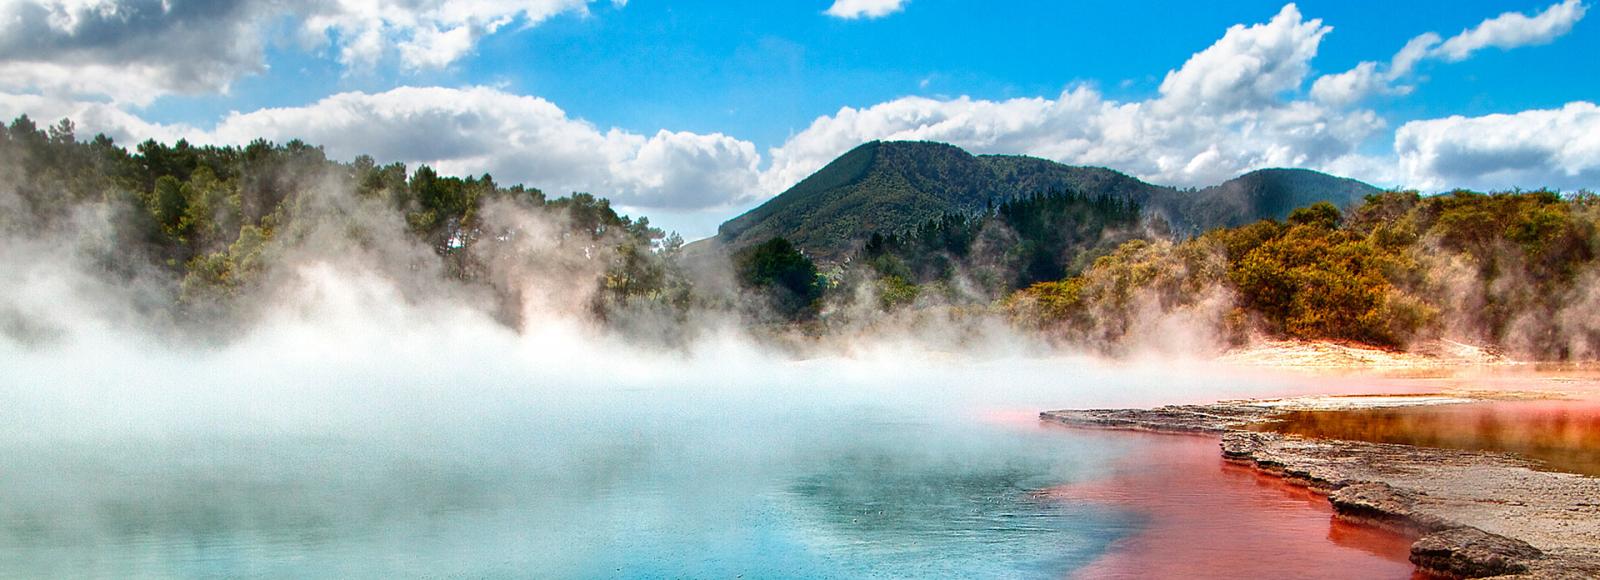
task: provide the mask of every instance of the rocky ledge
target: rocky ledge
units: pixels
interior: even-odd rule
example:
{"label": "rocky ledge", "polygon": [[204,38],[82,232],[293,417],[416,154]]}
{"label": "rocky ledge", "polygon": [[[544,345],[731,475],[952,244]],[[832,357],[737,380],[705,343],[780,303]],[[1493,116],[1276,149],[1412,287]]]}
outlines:
{"label": "rocky ledge", "polygon": [[1041,418],[1076,426],[1221,435],[1221,455],[1326,494],[1340,518],[1382,526],[1417,538],[1411,549],[1411,561],[1424,571],[1444,577],[1527,579],[1600,578],[1600,478],[1537,470],[1534,462],[1513,455],[1340,440],[1311,439],[1244,429],[1290,410],[1353,408],[1458,402],[1462,399],[1423,397],[1325,397],[1263,401],[1231,401],[1208,405],[1169,406],[1146,410],[1077,410],[1041,412]]}

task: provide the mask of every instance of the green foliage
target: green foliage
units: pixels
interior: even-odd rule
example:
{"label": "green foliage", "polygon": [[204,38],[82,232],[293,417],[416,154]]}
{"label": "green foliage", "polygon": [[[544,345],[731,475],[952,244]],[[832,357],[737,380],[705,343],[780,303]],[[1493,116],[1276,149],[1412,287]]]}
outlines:
{"label": "green foliage", "polygon": [[[1380,190],[1370,185],[1350,179],[1332,176],[1309,170],[1280,168],[1254,171],[1218,185],[1152,202],[1151,207],[1164,214],[1184,231],[1201,232],[1221,227],[1238,227],[1263,219],[1282,220],[1289,219],[1293,211],[1326,202],[1333,209],[1359,205],[1367,196],[1381,194]],[[1326,217],[1326,208],[1312,210]]]}
{"label": "green foliage", "polygon": [[170,175],[163,175],[155,181],[153,189],[147,198],[148,211],[167,236],[178,238],[182,235],[182,219],[187,211],[188,202],[182,191],[183,185],[178,179]]}
{"label": "green foliage", "polygon": [[1545,356],[1566,357],[1573,349],[1590,350],[1600,346],[1587,344],[1598,337],[1575,337],[1562,330],[1569,317],[1587,314],[1563,313],[1568,301],[1579,292],[1580,274],[1593,268],[1600,246],[1591,200],[1583,196],[1568,200],[1553,192],[1499,193],[1486,195],[1459,191],[1421,200],[1409,215],[1420,233],[1419,245],[1440,250],[1418,254],[1420,258],[1440,272],[1449,261],[1469,266],[1476,275],[1469,280],[1435,274],[1426,279],[1422,287],[1459,296],[1453,307],[1475,314],[1461,319],[1472,333],[1489,340],[1521,342],[1513,347]]}
{"label": "green foliage", "polygon": [[[882,309],[941,302],[959,290],[981,305],[997,295],[1016,321],[1079,340],[1110,344],[1129,337],[1150,314],[1221,307],[1222,335],[1239,338],[1248,330],[1289,337],[1347,340],[1393,346],[1440,335],[1479,340],[1539,357],[1564,358],[1600,354],[1600,326],[1588,310],[1600,270],[1600,199],[1587,194],[1565,196],[1549,191],[1422,196],[1412,192],[1376,192],[1359,183],[1296,170],[1260,170],[1218,187],[1189,192],[1159,188],[1106,169],[1069,167],[1027,157],[973,156],[946,145],[874,143],[857,149],[774,201],[726,225],[723,235],[740,241],[734,260],[738,280],[789,322],[816,318],[828,287],[809,251],[819,247],[839,279],[872,284]],[[128,151],[102,134],[81,142],[70,120],[43,127],[24,116],[0,129],[0,157],[12,187],[0,229],[17,236],[75,226],[85,214],[113,217],[96,242],[110,249],[86,260],[128,280],[154,270],[170,276],[174,320],[199,311],[225,311],[269,277],[274,261],[318,225],[330,225],[352,239],[352,251],[366,251],[376,227],[392,227],[420,248],[431,248],[438,264],[404,264],[413,271],[436,268],[457,283],[483,287],[504,304],[519,304],[519,295],[490,278],[490,260],[531,261],[522,238],[538,234],[571,260],[566,270],[594,277],[594,314],[611,322],[645,309],[681,318],[699,300],[681,262],[682,239],[616,212],[606,199],[582,192],[555,199],[525,186],[502,187],[489,175],[457,177],[362,156],[347,164],[329,160],[320,148],[298,141],[221,147],[147,141]],[[1187,239],[1139,239],[1161,215],[1182,233],[1207,222],[1234,224]],[[487,224],[500,211],[536,216],[559,231],[522,232],[513,219]],[[1269,215],[1275,219],[1232,223],[1238,216]],[[1365,202],[1340,211],[1352,194]]]}
{"label": "green foliage", "polygon": [[1340,210],[1333,204],[1325,201],[1321,201],[1308,206],[1293,210],[1287,218],[1288,224],[1310,226],[1330,230],[1335,229],[1340,225],[1342,218]]}
{"label": "green foliage", "polygon": [[774,238],[736,255],[734,259],[736,274],[740,283],[746,287],[763,291],[771,301],[774,308],[780,315],[793,320],[810,318],[815,315],[816,306],[825,288],[825,283],[819,275],[815,264],[784,238]]}
{"label": "green foliage", "polygon": [[[1413,192],[1387,192],[1370,195],[1346,217],[1333,205],[1319,202],[1290,212],[1287,222],[1266,221],[1218,230],[1175,244],[1132,241],[1100,259],[1081,275],[1033,285],[1013,295],[1004,303],[1018,322],[1050,328],[1068,336],[1116,339],[1130,318],[1130,301],[1141,297],[1159,313],[1189,307],[1209,286],[1226,290],[1236,310],[1226,317],[1231,325],[1249,321],[1256,330],[1283,337],[1346,340],[1400,348],[1417,339],[1447,334],[1504,346],[1537,357],[1558,358],[1600,351],[1600,335],[1572,318],[1593,315],[1571,311],[1573,298],[1588,291],[1579,285],[1596,274],[1600,245],[1600,211],[1592,194],[1565,197],[1548,191],[1485,194],[1461,191],[1426,198]],[[1237,337],[1239,328],[1226,328],[1223,333]],[[1205,256],[1215,256],[1215,265],[1208,265]]]}
{"label": "green foliage", "polygon": [[[104,203],[124,218],[114,224],[118,255],[101,258],[106,267],[131,276],[143,261],[173,276],[174,306],[180,313],[194,310],[223,311],[261,279],[277,246],[312,224],[335,224],[360,245],[373,238],[372,228],[351,216],[354,209],[394,212],[416,241],[433,248],[449,276],[466,284],[491,285],[483,260],[496,253],[495,245],[514,243],[523,233],[509,230],[486,232],[480,214],[488,203],[504,203],[511,210],[544,216],[567,227],[559,236],[567,250],[587,260],[605,260],[594,283],[601,289],[594,306],[603,319],[608,309],[656,304],[681,310],[688,305],[689,283],[674,262],[682,244],[681,237],[662,242],[666,235],[643,218],[636,221],[615,212],[607,200],[585,193],[549,200],[541,191],[519,185],[503,188],[489,176],[447,177],[424,165],[408,175],[405,164],[381,165],[367,155],[346,164],[328,160],[321,149],[297,140],[279,145],[258,139],[243,147],[196,146],[181,140],[170,145],[151,140],[138,144],[131,154],[103,134],[81,143],[68,119],[43,130],[24,115],[0,130],[0,160],[17,169],[12,178],[23,206],[0,216],[0,229],[15,231],[70,227],[75,206]],[[352,199],[329,203],[328,197],[348,194]]]}
{"label": "green foliage", "polygon": [[1017,265],[1013,287],[1023,287],[1037,282],[1057,279],[1081,269],[1087,256],[1104,252],[1097,246],[1127,238],[1139,219],[1141,211],[1138,204],[1107,196],[1095,197],[1072,193],[1060,194],[1053,193],[1025,198],[1002,204],[995,213],[997,220],[1016,235],[1018,242],[1014,259]]}
{"label": "green foliage", "polygon": [[1389,273],[1417,268],[1405,255],[1388,252],[1359,235],[1331,229],[1338,220],[1323,210],[1295,215],[1307,218],[1244,254],[1242,258],[1230,264],[1229,278],[1242,306],[1260,315],[1271,330],[1295,337],[1341,339],[1391,346],[1403,346],[1430,316],[1426,311],[1398,318],[1392,313],[1406,298],[1392,282]]}
{"label": "green foliage", "polygon": [[886,310],[890,310],[915,303],[921,292],[920,288],[916,285],[899,276],[891,275],[878,279],[878,295],[881,307]]}
{"label": "green foliage", "polygon": [[[1117,243],[1135,237],[1140,213],[1138,205],[1108,197],[1093,198],[1077,193],[1049,193],[1018,198],[979,215],[950,214],[936,218],[904,232],[870,236],[852,263],[865,265],[881,280],[896,278],[901,283],[915,285],[946,284],[962,275],[990,294],[983,301],[1035,283],[1057,279],[1082,270],[1092,258],[1111,250]],[[903,304],[907,301],[887,301],[884,305]]]}
{"label": "green foliage", "polygon": [[972,155],[952,145],[928,142],[873,142],[855,148],[768,202],[723,224],[718,233],[719,243],[736,251],[774,237],[785,237],[823,262],[840,262],[872,233],[904,233],[947,215],[971,216],[990,211],[997,206],[1046,192],[1075,192],[1094,199],[1107,198],[1139,206],[1173,230],[1188,235],[1223,226],[1235,226],[1266,218],[1285,219],[1293,208],[1325,200],[1337,207],[1353,205],[1378,189],[1360,182],[1300,169],[1269,169],[1252,172],[1216,186],[1192,191],[1153,185],[1107,168],[1070,166],[1042,159],[1013,155]]}
{"label": "green foliage", "polygon": [[1017,323],[1046,330],[1060,337],[1102,346],[1114,345],[1125,338],[1150,310],[1169,311],[1189,307],[1224,280],[1225,268],[1220,247],[1214,240],[1204,239],[1177,244],[1164,240],[1135,240],[1122,244],[1111,253],[1097,259],[1083,274],[1058,281],[1037,283],[1011,295],[1001,303]]}
{"label": "green foliage", "polygon": [[1145,183],[1108,169],[1067,166],[1045,160],[1016,156],[974,156],[952,145],[926,142],[871,142],[859,146],[765,204],[725,223],[718,231],[723,244],[738,250],[774,237],[784,237],[823,261],[842,261],[873,233],[902,235],[935,220],[992,212],[996,206],[1048,192],[1083,192],[1085,196],[1137,203],[1167,189]]}

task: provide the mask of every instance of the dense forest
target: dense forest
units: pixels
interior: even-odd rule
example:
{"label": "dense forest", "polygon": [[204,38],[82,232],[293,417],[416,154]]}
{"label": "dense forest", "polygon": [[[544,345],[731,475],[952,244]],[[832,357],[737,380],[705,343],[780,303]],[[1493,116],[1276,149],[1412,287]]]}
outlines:
{"label": "dense forest", "polygon": [[[1124,353],[1177,322],[1223,346],[1265,337],[1341,340],[1398,348],[1441,337],[1469,341],[1540,360],[1600,357],[1600,199],[1591,194],[1455,192],[1431,197],[1408,192],[1377,192],[1350,209],[1316,202],[1286,216],[1194,235],[1176,232],[1128,198],[1057,188],[1018,195],[980,210],[948,212],[913,226],[875,229],[843,259],[818,264],[792,241],[776,237],[709,260],[684,254],[682,239],[615,211],[607,200],[582,192],[554,198],[526,185],[500,185],[489,175],[458,177],[363,156],[347,162],[328,159],[321,148],[299,141],[216,147],[146,141],[128,150],[102,135],[81,140],[68,120],[41,128],[25,116],[0,129],[0,232],[13,255],[72,262],[108,285],[142,289],[132,306],[146,319],[178,332],[214,337],[250,323],[295,264],[319,259],[383,273],[408,301],[442,297],[483,310],[516,330],[544,313],[577,314],[605,328],[677,344],[702,320],[717,317],[753,328],[816,337],[881,319],[935,318],[955,311],[1003,321],[1075,348]],[[26,312],[0,311],[0,333],[24,340],[39,333]]]}
{"label": "dense forest", "polygon": [[716,244],[735,251],[781,236],[824,263],[845,260],[872,233],[903,232],[948,215],[971,216],[1000,205],[1050,192],[1069,192],[1093,198],[1109,198],[1139,205],[1145,213],[1163,220],[1176,232],[1192,236],[1217,227],[1232,227],[1264,219],[1285,219],[1291,210],[1318,201],[1330,201],[1342,207],[1359,203],[1365,195],[1383,191],[1366,183],[1303,169],[1272,168],[1255,170],[1210,187],[1182,189],[1148,183],[1110,168],[1068,165],[1045,159],[1019,155],[975,155],[946,143],[907,141],[870,141],[850,150],[780,194],[721,225],[715,238],[697,244]]}
{"label": "dense forest", "polygon": [[1092,197],[1076,192],[1049,192],[1012,200],[976,214],[947,214],[903,232],[873,233],[851,262],[855,270],[866,269],[867,277],[877,282],[885,308],[908,304],[930,291],[943,303],[979,301],[986,303],[1020,288],[1080,272],[1094,259],[1124,241],[1140,237],[1141,212],[1138,204],[1108,196]]}

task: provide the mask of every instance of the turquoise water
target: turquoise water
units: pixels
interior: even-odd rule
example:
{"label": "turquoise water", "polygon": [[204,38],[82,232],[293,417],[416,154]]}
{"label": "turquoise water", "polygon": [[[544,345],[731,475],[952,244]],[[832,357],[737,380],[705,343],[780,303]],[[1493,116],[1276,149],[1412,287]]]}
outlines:
{"label": "turquoise water", "polygon": [[642,352],[578,334],[520,335],[460,323],[425,328],[410,313],[389,324],[324,322],[278,329],[224,348],[188,351],[153,341],[90,338],[43,351],[0,343],[0,552],[0,578],[252,577],[333,578],[451,577],[482,578],[866,577],[1060,578],[1093,563],[1119,540],[1149,529],[1150,517],[1113,502],[1066,499],[1047,490],[1110,476],[1117,458],[1141,458],[1149,440],[1110,433],[1039,428],[1035,413],[1046,408],[1143,405],[1282,390],[1278,381],[1191,371],[1179,365],[1104,365],[1077,357],[963,356],[914,348],[859,352],[848,356],[790,361],[738,340],[712,341],[691,354]]}
{"label": "turquoise water", "polygon": [[8,466],[0,484],[0,575],[8,577],[637,577],[900,577],[1059,578],[1088,563],[1138,527],[1137,516],[1105,507],[1047,499],[1038,490],[1096,477],[1098,465],[1140,443],[1105,434],[1041,429],[982,421],[881,420],[873,411],[825,418],[802,412],[788,425],[727,419],[623,421],[616,430],[566,432],[559,426],[484,425],[471,433],[349,438],[318,436],[191,438],[176,436],[118,441],[53,441],[44,446],[10,445],[0,451],[0,465]]}

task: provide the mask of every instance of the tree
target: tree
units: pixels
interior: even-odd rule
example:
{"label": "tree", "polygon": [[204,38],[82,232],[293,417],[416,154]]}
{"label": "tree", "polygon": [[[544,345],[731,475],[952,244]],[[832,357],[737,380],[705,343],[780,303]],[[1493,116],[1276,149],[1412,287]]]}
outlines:
{"label": "tree", "polygon": [[761,291],[767,296],[778,313],[790,319],[803,319],[814,315],[817,301],[821,298],[824,286],[814,263],[784,238],[776,237],[749,249],[736,257],[736,270],[739,280],[745,287]]}
{"label": "tree", "polygon": [[183,193],[183,184],[173,175],[163,175],[154,181],[154,186],[146,200],[148,211],[167,236],[179,239],[182,235],[182,219],[187,209],[188,203]]}
{"label": "tree", "polygon": [[1337,228],[1342,220],[1341,213],[1337,206],[1325,201],[1321,201],[1308,206],[1293,210],[1289,215],[1287,221],[1293,225],[1309,225],[1331,230]]}

